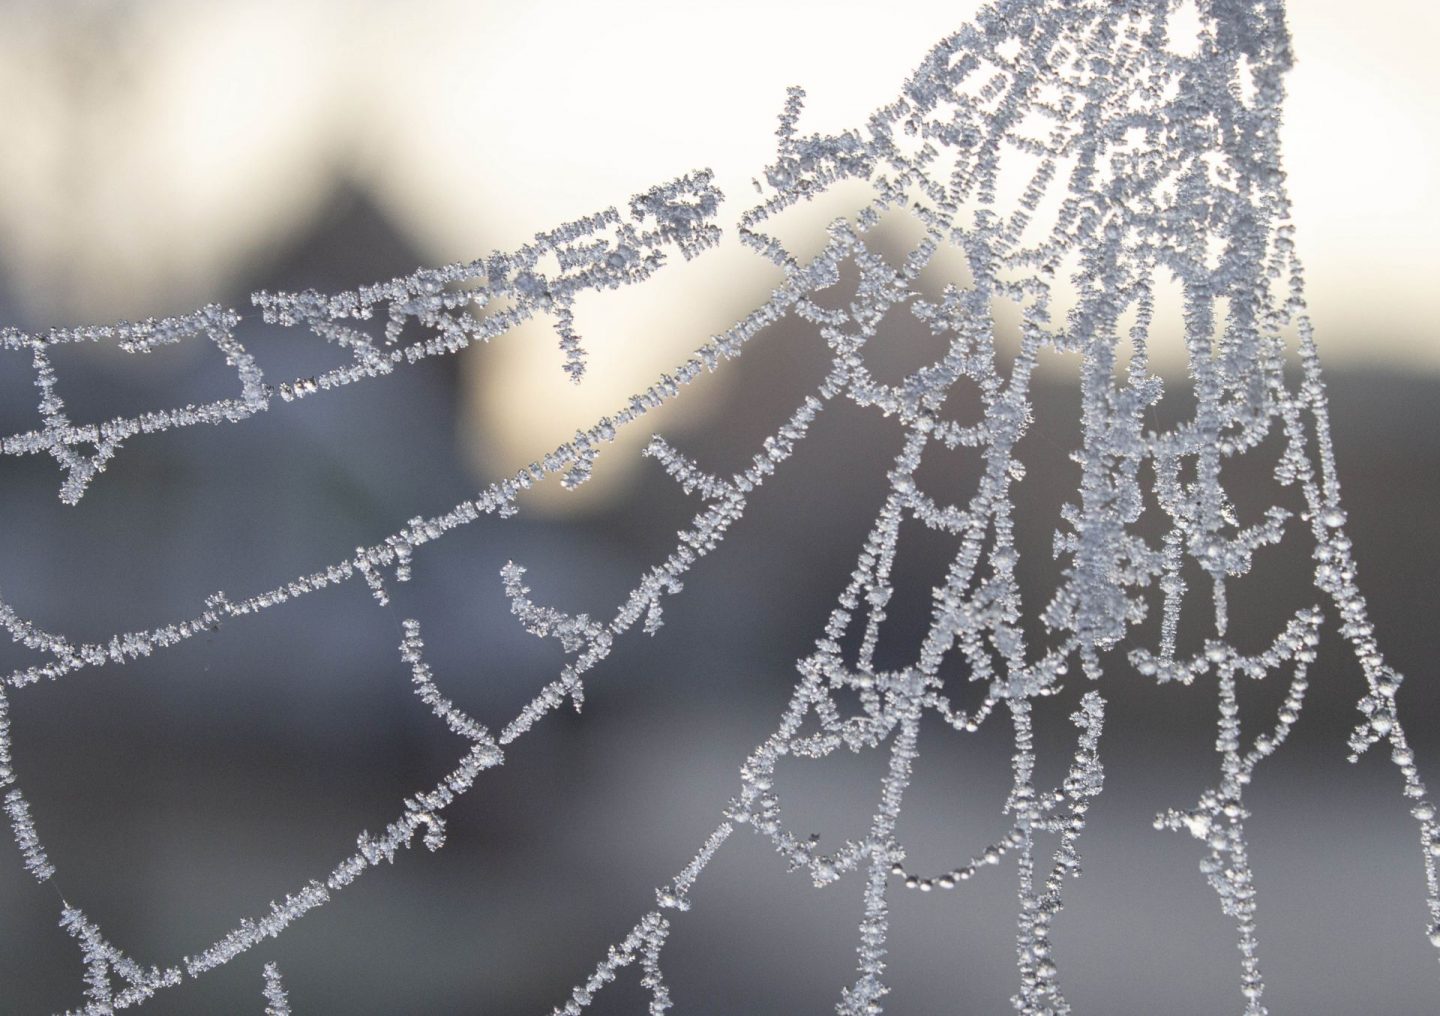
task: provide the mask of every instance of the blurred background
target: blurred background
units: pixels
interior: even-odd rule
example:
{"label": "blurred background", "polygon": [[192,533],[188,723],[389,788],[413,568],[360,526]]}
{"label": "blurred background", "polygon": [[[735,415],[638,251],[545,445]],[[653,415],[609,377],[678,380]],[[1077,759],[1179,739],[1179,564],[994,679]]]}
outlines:
{"label": "blurred background", "polygon": [[[808,89],[802,130],[841,130],[890,99],[927,49],[978,5],[818,3],[350,3],[291,0],[283,3],[0,3],[0,324],[31,328],[178,313],[215,300],[246,311],[255,288],[345,288],[523,243],[537,230],[598,210],[690,169],[713,166],[732,224],[770,152],[786,85]],[[54,887],[29,880],[13,847],[0,843],[0,1013],[48,1013],[82,1004],[79,952],[58,926],[57,888],[140,963],[176,964],[330,867],[452,766],[462,748],[416,700],[398,655],[399,617],[419,617],[441,689],[496,728],[559,669],[559,649],[523,634],[501,592],[499,567],[520,561],[539,602],[604,618],[697,509],[636,452],[655,428],[718,473],[737,469],[821,376],[825,351],[804,332],[779,327],[601,457],[595,480],[571,494],[551,482],[526,497],[515,520],[482,519],[422,554],[394,609],[379,611],[357,583],[225,627],[147,662],[81,673],[11,695],[16,767],[59,876]],[[692,572],[655,639],[627,636],[591,679],[585,714],[551,716],[449,813],[450,844],[373,872],[268,945],[149,1004],[158,1013],[260,1012],[261,964],[278,961],[297,1013],[548,1013],[630,927],[710,831],[738,784],[737,766],[773,726],[875,513],[899,433],[876,415],[835,406],[718,552]],[[728,235],[723,248],[577,308],[592,371],[575,389],[543,321],[491,344],[229,425],[132,440],[74,509],[58,503],[59,472],[49,459],[0,459],[0,597],[35,623],[87,640],[189,616],[218,588],[237,599],[339,560],[418,515],[440,512],[566,439],[764,299],[777,276]],[[1440,221],[1440,72],[1429,55],[1438,15],[1415,3],[1314,0],[1291,11],[1297,58],[1283,133],[1300,245],[1331,391],[1336,447],[1363,584],[1389,660],[1410,679],[1399,695],[1426,776],[1440,779],[1433,615],[1440,569],[1440,354],[1431,307]],[[1425,1013],[1440,1001],[1416,833],[1387,760],[1343,761],[1360,672],[1328,635],[1296,737],[1256,774],[1251,827],[1267,998],[1274,1013]],[[1084,838],[1086,866],[1056,923],[1057,963],[1077,1013],[1238,1012],[1233,929],[1197,870],[1199,844],[1149,827],[1156,810],[1188,806],[1216,780],[1213,688],[1153,688],[1118,664],[1108,688],[1107,783]],[[711,864],[667,945],[665,967],[681,1013],[826,1013],[851,980],[861,892],[854,877],[818,891],[743,829]],[[1013,980],[1014,883],[998,870],[957,893],[893,893],[891,1013],[1008,1012]],[[901,831],[918,869],[948,868],[1000,834],[1010,737],[993,723],[971,738],[928,727]],[[72,417],[85,421],[218,397],[234,385],[208,349],[189,344],[136,358],[102,346],[61,348],[55,357]],[[1022,584],[1053,586],[1049,532],[1076,479],[1074,362],[1057,356],[1042,369],[1021,514]],[[873,806],[882,759],[844,755],[781,773],[790,821],[829,842],[860,834]],[[1300,546],[1279,549],[1233,591],[1232,611],[1256,644],[1313,594]],[[883,648],[897,663],[922,630],[948,547],[908,533]],[[319,340],[264,327],[255,317],[239,334],[274,383],[329,364]],[[21,353],[0,353],[0,434],[36,426],[32,369]],[[1078,684],[1040,716],[1058,780]],[[632,970],[597,997],[596,1013],[642,1012],[645,996]],[[846,208],[819,204],[790,225],[803,243]],[[958,454],[933,483],[973,488],[977,463]],[[1257,686],[1246,705],[1272,712],[1284,689]],[[32,662],[19,646],[1,646],[3,671]],[[1273,485],[1259,462],[1247,466],[1267,498]]]}

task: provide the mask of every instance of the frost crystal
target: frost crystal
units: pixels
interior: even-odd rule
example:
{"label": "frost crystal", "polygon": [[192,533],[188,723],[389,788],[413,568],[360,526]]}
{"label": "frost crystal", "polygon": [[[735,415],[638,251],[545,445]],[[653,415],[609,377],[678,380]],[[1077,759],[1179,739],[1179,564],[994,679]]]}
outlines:
{"label": "frost crystal", "polygon": [[[181,972],[176,968],[142,968],[102,937],[98,928],[80,910],[63,904],[60,924],[80,945],[85,965],[86,1006],[77,1012],[89,1016],[107,1016],[116,1011],[140,1004],[151,997],[158,990],[181,983]],[[118,975],[127,985],[119,991],[113,990],[112,975]]]}
{"label": "frost crystal", "polygon": [[[500,575],[515,618],[531,635],[558,640],[568,662],[497,734],[450,702],[425,659],[419,621],[405,618],[400,655],[418,696],[466,747],[449,776],[409,799],[383,834],[360,833],[355,854],[183,962],[192,978],[250,951],[416,840],[433,852],[445,844],[445,811],[523,734],[568,700],[580,708],[586,677],[633,628],[656,634],[686,572],[714,550],[831,404],[875,409],[899,429],[884,500],[773,733],[744,760],[735,794],[698,852],[555,1012],[578,1015],[622,968],[636,964],[656,1015],[673,1007],[662,955],[711,859],[738,830],[757,834],[818,887],[850,881],[863,898],[854,981],[839,991],[838,1013],[878,1014],[887,995],[889,900],[893,891],[952,892],[1006,867],[1018,880],[1016,1012],[1068,1014],[1050,938],[1067,879],[1079,873],[1087,812],[1102,786],[1103,681],[1120,671],[1164,682],[1215,683],[1219,777],[1194,805],[1159,814],[1156,825],[1200,840],[1200,868],[1236,928],[1244,1013],[1265,1014],[1255,915],[1258,881],[1245,841],[1246,787],[1297,722],[1325,616],[1322,604],[1300,606],[1262,652],[1247,656],[1228,641],[1226,585],[1283,540],[1313,547],[1315,590],[1332,604],[1369,685],[1349,744],[1355,757],[1384,742],[1419,827],[1430,927],[1440,927],[1436,866],[1440,830],[1395,706],[1399,676],[1384,663],[1358,590],[1332,452],[1325,390],[1305,305],[1276,136],[1290,48],[1279,1],[1201,0],[1198,39],[1175,40],[1172,0],[1005,0],[932,49],[898,97],[850,132],[803,135],[803,91],[788,93],[758,203],[739,216],[739,238],[785,273],[770,299],[618,410],[538,461],[440,515],[416,519],[343,561],[240,600],[218,592],[186,619],[88,644],[40,629],[0,602],[0,625],[48,662],[9,673],[4,690],[159,653],[202,632],[359,576],[383,607],[421,549],[485,514],[514,515],[519,492],[556,473],[575,486],[613,436],[785,317],[810,325],[829,348],[829,370],[738,473],[719,476],[656,435],[644,451],[700,507],[664,561],[640,576],[609,618],[567,614],[538,602],[513,562]],[[585,366],[571,308],[578,293],[644,282],[673,247],[687,259],[718,242],[718,192],[703,171],[634,197],[627,218],[613,208],[545,233],[525,248],[341,293],[255,293],[265,321],[305,329],[350,351],[352,364],[271,388],[235,336],[239,314],[216,306],[168,320],[2,336],[4,347],[31,353],[42,426],[0,441],[5,455],[48,453],[65,472],[60,498],[73,503],[130,437],[197,423],[240,425],[273,398],[301,399],[496,337],[532,315],[550,315],[574,380]],[[914,870],[896,827],[928,713],[960,735],[1008,722],[1014,747],[1002,830],[940,872]],[[1016,579],[1015,488],[1026,475],[1016,452],[1032,421],[1031,384],[1043,350],[1078,354],[1082,399],[1079,485],[1053,541],[1064,572],[1046,604],[1024,603]],[[213,342],[236,372],[241,392],[231,399],[87,425],[68,419],[48,353],[57,343],[112,342],[131,353],[200,338]],[[882,753],[886,763],[868,826],[850,841],[825,845],[789,828],[776,764],[787,757],[820,758],[840,750]],[[948,535],[956,547],[912,664],[888,670],[875,662],[903,522]],[[122,1008],[182,979],[178,968],[141,970],[68,904],[61,920],[85,953],[88,1013]],[[1179,284],[1195,407],[1190,419],[1156,430],[1151,415],[1166,386],[1149,365],[1157,287]],[[833,222],[823,251],[805,261],[769,231],[774,217],[846,180],[868,183],[874,196],[854,217]],[[1274,434],[1285,444],[1273,477],[1304,499],[1300,518],[1276,506],[1244,524],[1231,504],[1226,466]],[[1070,679],[1089,684],[1074,715],[1074,748],[1059,785],[1039,785],[1032,710]],[[913,316],[946,345],[942,356],[893,384],[876,379],[867,358],[896,312]],[[978,488],[965,503],[938,502],[918,476],[926,457],[963,447],[985,462]],[[1284,702],[1259,736],[1242,735],[1238,686],[1274,673],[1289,680]],[[26,866],[40,880],[54,877],[24,797],[11,788],[4,803]],[[895,213],[913,218],[924,234],[898,268],[880,255],[867,231]],[[919,276],[943,251],[958,252],[970,277],[927,297]],[[958,658],[984,696],[968,710],[952,701],[940,668]],[[1023,323],[1013,350],[996,336],[995,301],[1018,303]],[[1201,652],[1183,656],[1177,636],[1182,617],[1196,611],[1209,634]],[[0,783],[14,781],[5,698],[0,695]],[[274,964],[265,967],[267,1013],[289,1012]],[[978,413],[961,423],[949,401],[960,385],[978,392]],[[1144,645],[1135,629],[1158,610],[1159,639]],[[1158,538],[1136,525],[1147,506],[1165,522]],[[1016,198],[1001,195],[1018,168],[1027,181]],[[1020,624],[1028,612],[1046,631],[1040,644]]]}
{"label": "frost crystal", "polygon": [[291,1016],[291,1012],[279,969],[275,963],[271,962],[266,964],[263,971],[264,977],[263,996],[267,1004],[264,1012],[266,1016]]}

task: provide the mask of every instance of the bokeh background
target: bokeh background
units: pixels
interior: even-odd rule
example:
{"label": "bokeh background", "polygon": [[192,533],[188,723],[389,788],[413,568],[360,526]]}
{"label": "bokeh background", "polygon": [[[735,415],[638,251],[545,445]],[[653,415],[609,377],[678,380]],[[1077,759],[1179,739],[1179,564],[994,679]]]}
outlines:
{"label": "bokeh background", "polygon": [[[214,299],[244,309],[254,288],[343,288],[523,243],[532,234],[700,166],[713,166],[733,220],[768,154],[786,84],[809,90],[803,129],[856,125],[975,4],[749,3],[289,3],[3,3],[0,20],[0,323],[29,328],[182,312]],[[547,484],[510,520],[484,519],[424,552],[394,611],[379,611],[355,583],[240,622],[146,662],[83,673],[11,696],[17,769],[60,877],[37,886],[0,843],[0,1014],[54,1012],[81,1004],[79,952],[57,925],[60,892],[141,963],[175,963],[333,866],[363,827],[376,831],[451,766],[461,747],[416,700],[397,652],[400,616],[420,617],[438,682],[460,703],[498,727],[557,670],[560,651],[522,633],[500,591],[500,565],[521,561],[541,602],[605,617],[695,510],[636,450],[654,428],[719,472],[738,467],[820,376],[823,349],[782,327],[601,458],[595,480],[574,494]],[[450,844],[373,872],[270,944],[151,1003],[155,1013],[259,1013],[262,963],[278,961],[297,1013],[548,1013],[629,928],[708,832],[738,785],[737,765],[772,728],[878,504],[898,432],[874,415],[837,407],[670,606],[658,637],[626,637],[592,678],[585,714],[551,716],[450,812]],[[764,298],[775,276],[734,241],[643,286],[580,304],[593,371],[573,389],[545,326],[244,422],[132,441],[76,508],[59,504],[50,460],[0,460],[0,596],[34,622],[86,640],[187,616],[217,588],[240,597],[338,560],[417,515],[441,511],[565,439]],[[1432,327],[1440,209],[1440,72],[1428,54],[1438,15],[1417,3],[1315,0],[1291,12],[1297,56],[1283,136],[1362,582],[1391,662],[1411,678],[1399,695],[1426,774],[1440,778],[1434,619],[1440,564],[1440,346]],[[1298,731],[1251,788],[1262,954],[1272,1012],[1417,1014],[1440,1008],[1440,972],[1425,938],[1418,838],[1387,760],[1343,761],[1360,671],[1328,636]],[[1086,866],[1057,922],[1057,961],[1076,1012],[1206,1014],[1240,1010],[1233,931],[1198,871],[1199,844],[1149,827],[1156,810],[1189,804],[1215,780],[1213,688],[1153,688],[1120,665],[1108,677],[1107,784],[1085,837]],[[665,953],[680,1013],[826,1013],[852,974],[860,889],[853,878],[818,891],[742,829],[706,872]],[[890,1012],[1008,1012],[1013,978],[1013,883],[993,871],[960,893],[894,893]],[[999,832],[1010,739],[998,725],[964,739],[928,727],[902,828],[917,868],[948,868]],[[109,348],[72,348],[57,355],[73,416],[93,420],[228,392],[225,370],[197,346],[132,358]],[[1029,452],[1022,580],[1044,589],[1054,511],[1074,487],[1075,364],[1058,356],[1043,372]],[[844,756],[784,772],[791,821],[832,841],[864,828],[881,759]],[[1233,611],[1257,641],[1297,604],[1313,602],[1301,551],[1277,553],[1236,589]],[[886,647],[898,660],[923,627],[945,547],[916,533],[901,560]],[[318,341],[255,321],[240,336],[275,381],[330,363]],[[0,434],[35,426],[34,391],[25,357],[0,358]],[[1077,685],[1041,719],[1057,779]],[[645,996],[632,971],[598,997],[596,1013],[642,1012]],[[846,209],[822,205],[792,225],[801,242]],[[965,490],[976,469],[960,455],[934,482]],[[1272,711],[1282,689],[1258,687],[1247,705]],[[31,658],[3,645],[5,671]]]}

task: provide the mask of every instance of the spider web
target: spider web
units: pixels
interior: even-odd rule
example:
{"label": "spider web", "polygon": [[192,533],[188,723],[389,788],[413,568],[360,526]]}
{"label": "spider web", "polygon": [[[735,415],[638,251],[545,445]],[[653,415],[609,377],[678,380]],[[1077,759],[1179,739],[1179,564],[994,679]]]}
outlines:
{"label": "spider web", "polygon": [[[1123,670],[1162,682],[1215,682],[1218,777],[1196,802],[1158,814],[1155,826],[1194,836],[1201,870],[1236,928],[1244,1012],[1266,1013],[1256,931],[1256,878],[1248,856],[1246,786],[1296,724],[1329,603],[1366,676],[1351,759],[1383,743],[1399,771],[1421,838],[1430,938],[1440,947],[1439,828],[1395,708],[1400,676],[1383,662],[1358,589],[1332,453],[1326,398],[1303,294],[1277,140],[1289,41],[1278,1],[1202,3],[1194,38],[1180,38],[1175,4],[1010,0],[934,47],[898,96],[854,131],[802,134],[803,91],[792,88],[779,119],[777,155],[755,184],[761,200],[739,217],[738,238],[785,273],[771,298],[616,411],[534,463],[437,516],[419,517],[341,561],[242,599],[218,591],[187,617],[89,644],[37,627],[0,600],[0,625],[45,661],[10,672],[0,686],[0,784],[24,866],[40,882],[56,879],[11,757],[7,696],[36,683],[153,656],[214,628],[356,579],[385,607],[422,549],[485,515],[514,516],[521,493],[557,473],[568,488],[584,483],[603,447],[694,379],[736,357],[766,328],[787,320],[814,331],[828,350],[828,371],[737,473],[719,476],[656,434],[643,451],[700,506],[664,561],[639,576],[608,618],[549,608],[512,561],[499,576],[515,617],[534,637],[558,640],[568,662],[517,714],[495,730],[452,703],[426,659],[421,621],[405,618],[399,654],[418,696],[465,748],[440,782],[409,797],[382,833],[361,832],[353,853],[216,941],[166,966],[141,967],[67,901],[60,920],[85,957],[85,1014],[122,1010],[248,953],[405,848],[444,846],[447,810],[551,711],[583,701],[586,676],[632,631],[656,634],[685,574],[716,549],[831,406],[846,402],[883,415],[900,433],[881,506],[774,731],[741,764],[738,789],[695,854],[555,1012],[578,1015],[623,968],[637,966],[654,1014],[672,1008],[663,950],[711,860],[737,832],[755,833],[818,887],[849,880],[863,897],[855,980],[840,990],[837,1012],[855,1016],[883,1011],[891,892],[955,892],[1008,862],[1017,876],[1016,1011],[1030,1015],[1068,1013],[1050,938],[1067,878],[1078,873],[1087,812],[1102,787],[1106,679]],[[675,252],[690,260],[720,242],[718,189],[698,171],[537,237],[524,247],[346,292],[254,293],[265,322],[308,331],[348,352],[349,364],[272,387],[236,335],[242,316],[218,305],[160,321],[0,335],[3,348],[30,354],[39,393],[39,426],[0,439],[4,455],[50,455],[61,471],[60,500],[77,503],[130,440],[194,424],[240,425],[274,400],[311,399],[497,338],[533,316],[552,320],[572,380],[583,379],[586,355],[572,313],[577,295],[643,283]],[[1011,787],[997,826],[944,871],[916,871],[896,828],[928,715],[960,737],[997,722],[1012,728]],[[1015,488],[1026,476],[1016,449],[1032,424],[1032,381],[1042,350],[1080,354],[1080,483],[1053,540],[1064,570],[1047,603],[1025,605],[1016,581]],[[139,355],[165,344],[211,341],[237,376],[233,397],[87,424],[69,419],[49,353],[59,344],[105,342]],[[778,762],[844,750],[885,760],[867,828],[839,844],[799,835],[787,825]],[[1229,641],[1226,586],[1287,540],[1313,550],[1317,603],[1299,605],[1260,653],[1244,654]],[[944,535],[954,548],[925,633],[907,666],[879,667],[876,652],[904,522]],[[1166,387],[1149,363],[1159,286],[1180,285],[1195,411],[1169,428],[1146,426]],[[772,232],[777,217],[849,180],[865,183],[871,199],[832,225],[820,253],[802,260]],[[1084,682],[1066,774],[1057,786],[1038,785],[1033,709],[1070,679]],[[1225,481],[1272,434],[1284,444],[1273,479],[1304,498],[1299,518],[1275,504],[1243,524]],[[907,314],[944,343],[943,355],[894,383],[878,381],[871,357],[897,316]],[[922,464],[958,449],[983,463],[978,487],[966,502],[939,501],[918,478]],[[1283,701],[1260,735],[1242,738],[1238,686],[1273,674],[1288,682]],[[868,231],[899,214],[924,234],[898,267],[881,255]],[[968,276],[927,297],[920,275],[956,255]],[[1197,654],[1179,650],[1180,619],[1201,611],[1208,636]],[[264,998],[271,1013],[290,1012],[277,967],[264,966]],[[1019,344],[1002,342],[996,300],[1022,308]],[[967,709],[941,667],[950,659],[983,695]],[[1137,521],[1148,506],[1165,521],[1159,540],[1142,536]],[[1159,640],[1146,645],[1135,629],[1158,610]],[[1025,617],[1043,622],[1044,640],[1026,636]]]}

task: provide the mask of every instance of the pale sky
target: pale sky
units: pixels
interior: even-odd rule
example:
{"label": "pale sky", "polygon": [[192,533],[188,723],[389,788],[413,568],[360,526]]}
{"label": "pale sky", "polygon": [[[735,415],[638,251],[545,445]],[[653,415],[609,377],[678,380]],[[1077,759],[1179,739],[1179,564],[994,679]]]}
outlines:
{"label": "pale sky", "polygon": [[[237,274],[302,232],[340,170],[371,191],[432,262],[466,258],[522,243],[537,230],[624,201],[633,193],[698,166],[713,166],[733,214],[753,195],[749,182],[773,151],[775,117],[789,84],[808,89],[805,131],[848,128],[893,96],[925,51],[978,7],[974,0],[878,5],[871,0],[739,0],[723,5],[627,0],[356,2],[333,0],[251,0],[224,4],[168,0],[153,3],[11,4],[0,9],[0,242],[30,314],[62,324],[181,311],[215,298]],[[1412,0],[1306,0],[1291,5],[1296,56],[1283,135],[1300,249],[1323,357],[1440,371],[1431,296],[1440,258],[1440,67],[1433,55],[1440,14]],[[597,314],[595,341],[639,354],[596,358],[596,377],[581,392],[561,387],[579,421],[608,410],[767,292],[772,278],[734,243],[648,287],[645,301],[616,301]],[[516,359],[485,397],[499,415],[551,394],[553,341],[516,344]]]}
{"label": "pale sky", "polygon": [[[8,260],[38,279],[66,264],[86,277],[98,305],[192,303],[239,252],[261,255],[301,226],[336,164],[373,186],[438,257],[461,257],[524,238],[553,222],[622,200],[636,190],[695,166],[710,165],[737,200],[772,148],[774,117],[787,84],[803,84],[809,92],[808,122],[818,129],[853,125],[890,96],[927,48],[975,8],[973,0],[877,5],[866,0],[738,0],[723,7],[646,0],[366,3],[302,0],[217,4],[170,1],[141,4],[11,4],[0,15],[0,125],[0,218]],[[1330,346],[1361,343],[1364,352],[1440,367],[1428,311],[1429,281],[1440,265],[1440,63],[1433,56],[1440,15],[1413,0],[1307,0],[1291,5],[1296,54],[1284,135],[1301,250],[1310,268],[1312,309]],[[107,29],[109,10],[133,12]]]}

